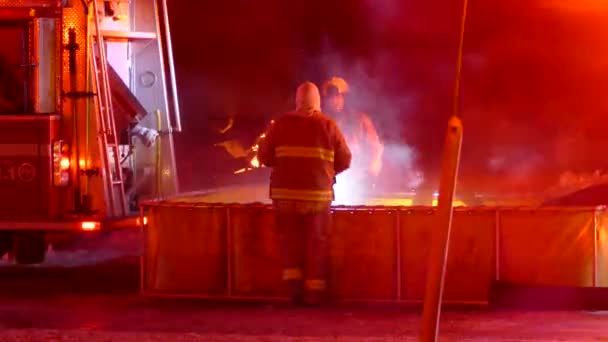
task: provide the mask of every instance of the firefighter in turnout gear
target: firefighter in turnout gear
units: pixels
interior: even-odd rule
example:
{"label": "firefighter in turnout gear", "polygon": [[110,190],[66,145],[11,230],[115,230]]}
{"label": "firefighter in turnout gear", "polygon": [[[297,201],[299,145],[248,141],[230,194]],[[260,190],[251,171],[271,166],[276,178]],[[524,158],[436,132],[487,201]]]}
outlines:
{"label": "firefighter in turnout gear", "polygon": [[334,197],[333,188],[336,175],[350,167],[351,153],[340,130],[335,122],[320,112],[320,96],[318,88],[312,83],[306,82],[299,86],[296,95],[296,110],[280,117],[271,123],[264,138],[259,143],[258,158],[262,164],[273,168],[270,183],[270,197],[273,201],[277,217],[277,226],[280,232],[285,261],[284,265],[283,278],[290,287],[292,299],[295,303],[319,304],[326,299],[327,289],[330,215],[331,203]]}
{"label": "firefighter in turnout gear", "polygon": [[340,197],[339,202],[347,204],[366,204],[369,192],[373,187],[382,167],[382,159],[384,147],[373,123],[368,114],[353,110],[348,106],[347,95],[350,90],[348,85],[344,79],[339,77],[333,77],[322,84],[323,106],[323,111],[334,119],[344,134],[347,143],[352,150],[353,160],[349,170],[339,177],[345,180],[338,183]]}
{"label": "firefighter in turnout gear", "polygon": [[376,129],[370,117],[365,113],[358,111],[351,110],[346,103],[346,97],[350,90],[348,85],[344,79],[339,77],[332,77],[324,83],[322,87],[323,103],[323,111],[335,120],[344,133],[347,142],[351,148],[354,156],[353,164],[352,168],[359,165],[367,171],[368,175],[377,176],[381,170],[382,164],[383,147]]}

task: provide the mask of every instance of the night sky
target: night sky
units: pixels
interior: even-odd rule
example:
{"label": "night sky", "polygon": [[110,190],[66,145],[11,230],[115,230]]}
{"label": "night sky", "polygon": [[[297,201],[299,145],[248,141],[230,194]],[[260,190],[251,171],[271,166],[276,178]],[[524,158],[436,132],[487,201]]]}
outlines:
{"label": "night sky", "polygon": [[[327,76],[344,76],[353,88],[352,104],[372,115],[386,143],[405,144],[416,153],[412,164],[430,179],[436,178],[447,119],[450,115],[462,3],[449,0],[408,1],[404,0],[329,0],[323,1],[229,0],[225,1],[170,1],[173,39],[185,130],[178,138],[178,158],[183,168],[195,167],[198,173],[182,172],[182,186],[187,189],[209,186],[200,175],[227,172],[235,162],[210,145],[221,140],[238,138],[248,145],[269,118],[293,106],[293,94],[298,84],[306,79],[319,83]],[[606,128],[608,99],[608,3],[598,0],[470,0],[465,45],[461,109],[465,127],[460,183],[480,191],[538,191],[557,184],[564,172],[586,173],[608,168]],[[230,113],[237,117],[235,129],[222,137],[215,130]],[[216,158],[214,163],[202,161],[202,156]]]}

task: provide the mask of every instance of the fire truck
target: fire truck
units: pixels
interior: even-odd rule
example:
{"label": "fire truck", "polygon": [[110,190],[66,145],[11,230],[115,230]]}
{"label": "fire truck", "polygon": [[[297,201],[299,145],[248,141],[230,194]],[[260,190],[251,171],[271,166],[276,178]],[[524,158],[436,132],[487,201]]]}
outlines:
{"label": "fire truck", "polygon": [[173,133],[181,131],[181,126],[167,5],[165,0],[127,0],[109,1],[87,0],[0,0],[0,151],[0,258],[4,256],[19,264],[43,263],[48,248],[59,241],[61,236],[80,236],[91,232],[140,227],[138,203],[142,200],[171,196],[178,191],[173,140]]}

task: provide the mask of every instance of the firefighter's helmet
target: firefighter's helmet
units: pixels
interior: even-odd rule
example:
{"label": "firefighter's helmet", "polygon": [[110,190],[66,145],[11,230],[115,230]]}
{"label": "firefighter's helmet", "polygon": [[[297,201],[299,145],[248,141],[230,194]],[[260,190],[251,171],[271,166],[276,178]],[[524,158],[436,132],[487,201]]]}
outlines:
{"label": "firefighter's helmet", "polygon": [[311,113],[316,111],[320,111],[320,100],[319,89],[314,83],[310,82],[303,82],[298,88],[296,94],[296,110],[308,113]]}
{"label": "firefighter's helmet", "polygon": [[345,94],[349,92],[349,87],[347,83],[343,78],[339,77],[333,77],[328,80],[322,85],[322,93],[324,97],[327,96],[342,94]]}

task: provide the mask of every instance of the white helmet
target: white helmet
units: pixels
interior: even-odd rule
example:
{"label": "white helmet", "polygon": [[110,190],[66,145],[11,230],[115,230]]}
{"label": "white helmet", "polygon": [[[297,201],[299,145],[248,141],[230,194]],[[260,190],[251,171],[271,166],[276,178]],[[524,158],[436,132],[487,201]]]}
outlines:
{"label": "white helmet", "polygon": [[320,111],[321,103],[319,91],[318,87],[313,83],[308,81],[301,84],[298,88],[296,94],[296,110],[307,113],[311,113],[315,111]]}

